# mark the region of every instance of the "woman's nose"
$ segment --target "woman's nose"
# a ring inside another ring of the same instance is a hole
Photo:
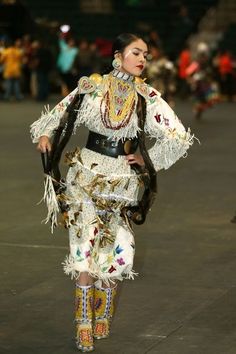
[[[140,59],[141,62],[144,63],[146,59],[145,58],[143,54],[141,54]]]

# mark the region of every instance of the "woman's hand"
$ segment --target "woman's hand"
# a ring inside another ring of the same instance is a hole
[[[37,148],[41,153],[45,153],[47,149],[50,153],[51,149],[51,144],[49,138],[46,136],[41,136],[39,139],[39,144],[38,142]]]
[[[141,165],[139,166],[144,166],[145,164],[143,158],[140,154],[130,154],[126,156],[126,159],[129,165],[136,164]]]

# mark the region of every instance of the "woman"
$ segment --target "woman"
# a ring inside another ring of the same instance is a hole
[[[113,64],[114,70],[102,77],[97,74],[81,78],[77,88],[51,111],[44,114],[31,127],[33,142],[37,142],[40,152],[51,151],[50,138],[63,120],[65,112],[78,94],[83,97],[76,109],[76,118],[72,129],[75,133],[75,129],[83,123],[90,131],[86,147],[81,150],[77,149],[72,153],[66,155],[70,166],[65,183],[61,182],[59,189],[67,189],[59,194],[59,200],[64,206],[65,224],[69,228],[70,246],[70,253],[64,264],[65,272],[76,279],[76,316],[77,330],[76,339],[77,347],[82,351],[90,351],[94,349],[93,338],[106,338],[109,333],[109,327],[113,312],[117,281],[127,278],[133,278],[134,236],[129,221],[129,214],[122,212],[137,204],[140,178],[135,171],[142,169],[149,159],[156,170],[166,169],[186,153],[193,140],[190,131],[186,132],[183,126],[172,110],[156,90],[146,84],[139,78],[145,68],[148,51],[146,43],[140,38],[132,34],[122,34],[116,38],[113,49],[114,57]],[[157,139],[154,145],[145,156],[143,142],[140,138],[144,131],[151,137]],[[56,223],[54,209],[58,211],[57,198],[48,195],[49,209],[48,219]],[[135,153],[138,136],[142,154]],[[145,119],[144,126],[140,128],[140,115]],[[65,137],[71,124],[67,123],[64,133]],[[145,110],[140,108],[140,99]],[[57,204],[52,206],[53,197]],[[50,176],[46,185],[50,186]]]

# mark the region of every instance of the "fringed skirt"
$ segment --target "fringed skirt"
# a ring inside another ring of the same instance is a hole
[[[77,149],[71,153],[66,154],[67,163],[70,167],[67,175],[65,199],[68,206],[68,211],[65,217],[65,223],[69,230],[70,252],[64,263],[64,269],[66,274],[71,274],[72,277],[78,277],[81,272],[87,272],[92,276],[106,282],[128,278],[133,278],[134,274],[133,267],[133,260],[135,251],[134,236],[130,225],[121,216],[121,209],[126,206],[135,205],[138,197],[139,183],[138,179],[135,173],[128,164],[124,156],[114,158],[97,153],[85,148],[81,150]]]

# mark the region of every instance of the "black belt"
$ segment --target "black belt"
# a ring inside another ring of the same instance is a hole
[[[86,148],[99,153],[105,155],[116,158],[120,155],[124,155],[133,154],[137,150],[138,144],[138,140],[137,138],[129,139],[125,139],[117,141],[118,140],[112,140],[106,136],[90,131],[89,130],[89,134],[86,146]]]

